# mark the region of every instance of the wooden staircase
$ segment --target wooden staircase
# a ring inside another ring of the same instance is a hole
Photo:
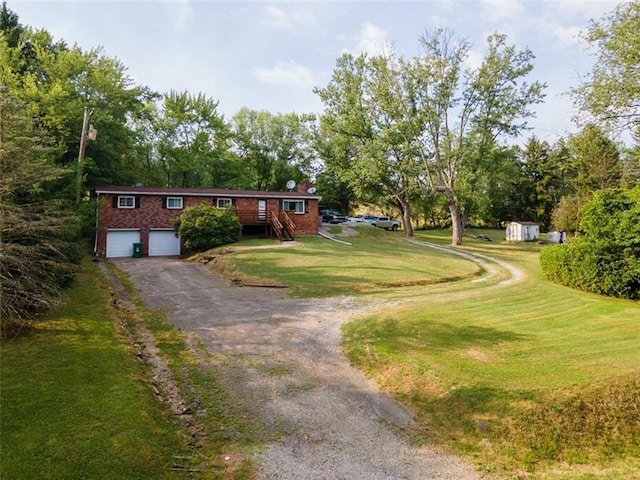
[[[279,216],[271,215],[271,226],[273,231],[276,235],[280,241],[293,241],[295,237],[295,223],[291,219],[285,211],[280,211]]]

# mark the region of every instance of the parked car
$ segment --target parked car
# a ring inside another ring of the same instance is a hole
[[[348,217],[348,221],[355,223],[365,224],[369,224],[370,223],[372,219],[376,219],[378,217],[371,215],[367,215],[359,214],[357,215]]]
[[[319,212],[319,213],[322,218],[322,223],[329,223],[333,224],[342,223],[347,221],[347,217],[341,213],[331,210],[323,210]]]
[[[368,215],[363,215],[362,218],[363,223],[373,224],[377,221],[378,217],[378,216],[367,214]]]
[[[400,228],[400,221],[394,220],[389,217],[383,216],[379,216],[375,221],[371,222],[372,225],[377,227],[395,231]]]

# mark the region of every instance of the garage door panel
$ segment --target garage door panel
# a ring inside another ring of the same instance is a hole
[[[107,231],[107,237],[106,258],[133,257],[133,244],[140,242],[140,230],[127,230],[123,231]]]
[[[153,230],[149,232],[149,241],[148,256],[180,256],[180,239],[176,237],[173,230]]]

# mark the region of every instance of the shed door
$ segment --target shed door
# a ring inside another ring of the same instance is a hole
[[[176,237],[173,230],[150,230],[149,235],[148,256],[180,256],[180,239]]]
[[[133,244],[140,242],[140,230],[113,230],[107,232],[106,258],[129,257],[133,257]]]

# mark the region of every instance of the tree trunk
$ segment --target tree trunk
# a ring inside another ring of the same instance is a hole
[[[402,215],[402,219],[405,237],[409,238],[414,236],[413,228],[411,222],[411,215],[410,200],[406,194],[405,197],[398,200],[398,204],[400,208]]]
[[[462,245],[462,241],[464,232],[464,218],[459,206],[455,200],[450,198],[449,201],[449,207],[451,215],[452,225],[452,245],[455,246]]]
[[[410,212],[407,208],[403,212],[403,226],[405,234],[405,237],[409,238],[414,236],[414,233],[413,228],[411,223]]]

